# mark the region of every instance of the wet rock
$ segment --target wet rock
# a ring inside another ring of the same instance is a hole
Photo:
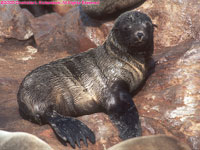
[[[142,91],[134,98],[142,120],[143,132],[144,135],[155,134],[164,134],[173,135],[184,142],[189,144],[193,150],[199,150],[200,144],[200,121],[199,117],[200,107],[200,81],[200,42],[188,42],[178,46],[166,49],[166,52],[159,56],[155,56],[156,59],[158,59],[158,65],[156,66],[155,73],[149,78]]]
[[[133,150],[131,149],[138,150],[173,150],[191,150],[188,145],[185,144],[180,142],[175,138],[171,136],[161,135],[157,135],[153,136],[146,136],[134,138],[127,140],[115,145],[108,149],[109,150]]]
[[[20,40],[26,40],[30,38],[33,34],[30,22],[29,21],[28,17],[32,16],[31,15],[30,13],[23,10],[18,6],[20,5],[0,5],[0,39],[10,38],[14,38]],[[0,41],[2,41],[1,39]]]

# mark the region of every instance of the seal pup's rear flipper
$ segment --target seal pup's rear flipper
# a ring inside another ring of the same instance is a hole
[[[61,143],[65,144],[63,143],[69,142],[72,147],[75,148],[75,144],[77,144],[80,149],[80,141],[82,140],[86,146],[88,146],[87,139],[88,138],[90,142],[94,144],[95,142],[95,136],[94,134],[85,124],[78,120],[74,118],[70,117],[66,117],[59,114],[55,111],[54,111],[50,113],[46,113],[45,120],[50,124]]]

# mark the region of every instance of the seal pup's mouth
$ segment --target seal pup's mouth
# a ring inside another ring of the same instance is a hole
[[[134,41],[134,44],[141,45],[142,45],[146,42],[144,40],[140,40],[138,41]]]
[[[130,48],[131,47],[139,47],[143,46],[146,42],[145,40],[135,40],[129,43]]]

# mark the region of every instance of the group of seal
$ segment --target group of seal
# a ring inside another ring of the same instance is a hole
[[[142,135],[141,134],[141,128],[138,113],[134,103],[132,100],[132,95],[131,93],[138,89],[138,88],[145,79],[147,75],[149,62],[153,52],[153,25],[151,20],[146,14],[136,11],[128,11],[119,16],[115,23],[106,40],[102,45],[96,48],[90,49],[86,52],[64,58],[39,67],[28,74],[21,83],[17,96],[20,114],[23,118],[39,124],[50,124],[59,140],[64,143],[69,142],[73,148],[77,144],[79,148],[81,139],[87,146],[87,138],[93,143],[95,143],[95,135],[84,123],[72,117],[84,115],[88,115],[93,113],[102,112],[106,113],[114,124],[118,128],[120,138],[125,139]]]

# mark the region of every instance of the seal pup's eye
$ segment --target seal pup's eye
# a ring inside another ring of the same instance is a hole
[[[147,27],[151,27],[152,25],[152,23],[148,22],[145,23]]]
[[[124,25],[123,27],[122,25],[122,30],[125,31],[131,31],[129,30],[133,27],[130,25]]]

